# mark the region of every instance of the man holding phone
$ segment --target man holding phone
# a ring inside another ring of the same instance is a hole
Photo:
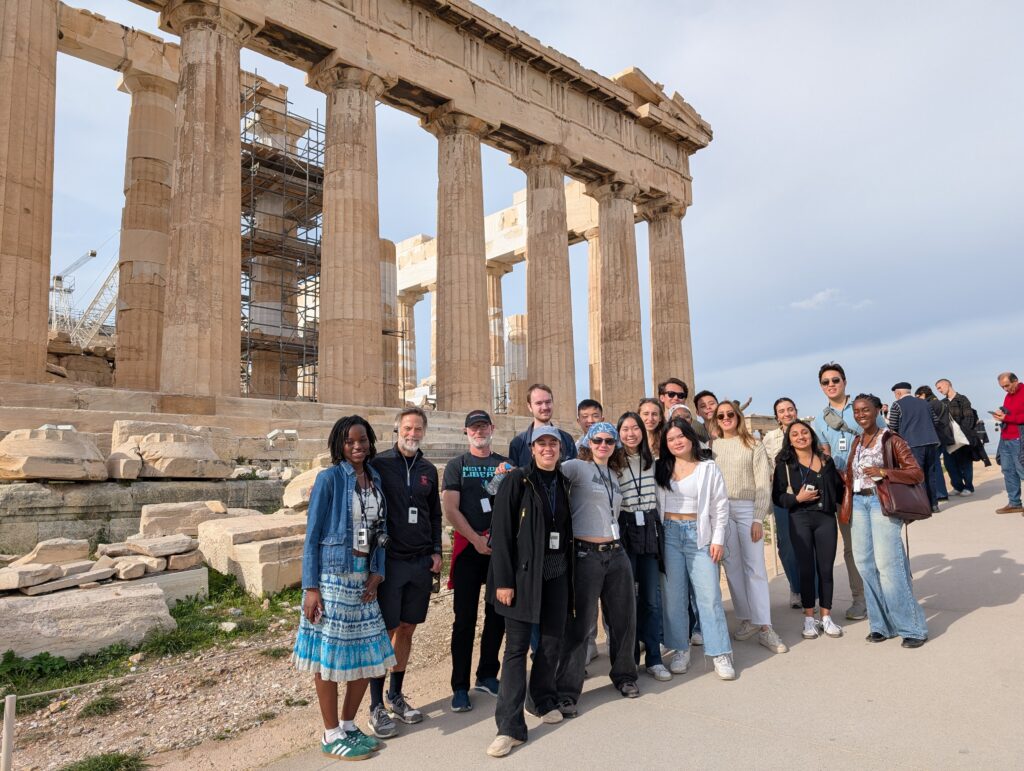
[[[1021,432],[1021,427],[1024,422],[1024,392],[1016,375],[1011,372],[1004,372],[998,376],[999,385],[1006,393],[1002,408],[991,413],[1002,425],[997,453],[997,458],[1003,474],[1005,487],[1008,497],[1008,504],[995,511],[1001,514],[1024,513],[1021,496],[1022,484],[1024,480],[1024,462]]]

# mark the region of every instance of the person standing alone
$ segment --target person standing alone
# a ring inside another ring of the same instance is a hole
[[[1024,513],[1021,496],[1021,487],[1024,480],[1024,450],[1022,446],[1021,427],[1024,422],[1024,392],[1016,375],[1011,372],[1005,372],[999,375],[998,383],[1006,393],[1002,408],[993,413],[994,419],[1002,423],[1002,428],[997,453],[1008,498],[1008,505],[997,509],[997,513]]]

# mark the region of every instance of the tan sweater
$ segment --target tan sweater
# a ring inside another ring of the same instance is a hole
[[[728,497],[734,500],[750,500],[754,502],[754,517],[763,521],[771,510],[772,471],[768,455],[762,443],[757,440],[753,448],[746,447],[740,438],[716,438],[712,443],[713,457],[725,480]]]

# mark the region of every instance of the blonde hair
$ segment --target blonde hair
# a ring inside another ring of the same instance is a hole
[[[716,408],[711,421],[714,434],[721,438],[725,435],[718,424],[717,415],[718,411],[724,406],[731,406],[735,410],[737,417],[737,434],[747,449],[751,449],[757,444],[757,440],[751,435],[747,427],[743,413],[738,403],[734,400],[722,400]]]

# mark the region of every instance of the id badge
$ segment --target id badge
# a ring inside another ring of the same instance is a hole
[[[491,513],[491,504],[489,498],[486,497],[481,499],[480,505],[483,513]]]
[[[612,538],[617,541],[620,537],[619,525],[616,523],[611,524],[611,528]]]
[[[635,511],[635,524],[639,527],[643,527],[645,524],[645,516],[643,511]]]
[[[838,452],[844,453],[848,451],[848,440],[845,433],[840,436],[838,443]]]
[[[549,534],[549,549],[554,551],[560,548],[560,532],[553,532]]]
[[[408,508],[408,523],[414,525],[418,523],[418,508],[414,506]]]
[[[358,548],[365,549],[369,547],[369,532],[368,528],[359,528],[356,533],[356,544]]]

